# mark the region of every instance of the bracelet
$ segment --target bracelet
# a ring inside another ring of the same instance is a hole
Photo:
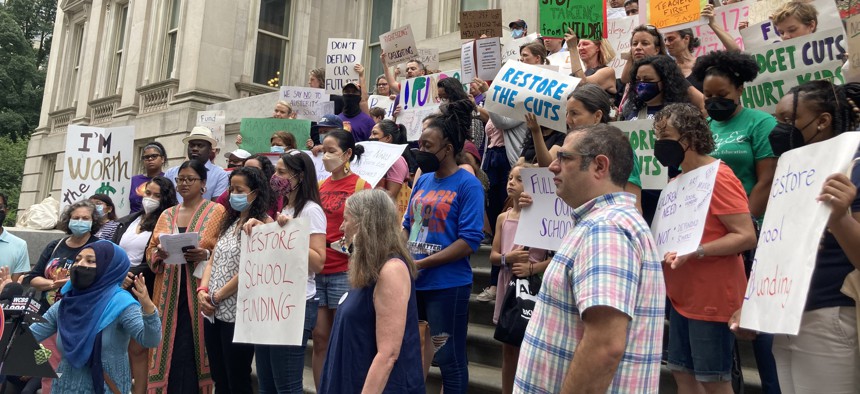
[[[501,257],[501,266],[505,267],[506,265],[506,254],[502,254]]]
[[[198,293],[203,290],[209,292],[209,287],[205,286],[199,286],[196,290],[197,294]]]

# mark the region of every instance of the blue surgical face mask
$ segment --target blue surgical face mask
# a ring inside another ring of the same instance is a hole
[[[524,33],[524,30],[522,29],[515,29],[511,31],[511,36],[514,38],[519,38],[523,37]]]
[[[281,146],[271,146],[270,151],[270,152],[275,153],[284,153],[285,151],[285,147]]]
[[[85,220],[73,219],[69,221],[68,226],[73,235],[78,236],[85,234],[91,230],[92,226],[92,220]]]
[[[248,194],[243,194],[231,193],[229,200],[231,207],[235,210],[240,212],[244,211],[248,208],[250,204],[248,201]]]
[[[96,210],[99,216],[104,216],[104,206],[100,205],[96,205]]]

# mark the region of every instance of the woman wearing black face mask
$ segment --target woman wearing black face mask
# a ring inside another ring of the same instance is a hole
[[[735,339],[726,323],[743,300],[746,284],[743,260],[739,253],[754,247],[757,242],[745,192],[740,182],[726,164],[720,162],[699,248],[694,252],[683,256],[671,251],[664,256],[664,272],[667,294],[671,302],[669,344],[669,365],[681,392],[718,392],[731,391],[732,356]],[[656,158],[666,167],[679,167],[686,173],[713,163],[716,159],[708,155],[714,149],[714,141],[706,120],[697,108],[689,104],[671,104],[656,114],[654,126],[658,138],[654,146]]]
[[[644,58],[635,62],[630,73],[631,83],[626,101],[623,105],[621,114],[623,120],[652,119],[655,113],[667,105],[673,103],[687,103],[692,101],[688,89],[689,83],[685,80],[673,58],[663,55],[658,55]]]
[[[363,89],[364,83],[364,68],[360,64],[356,64],[355,69],[359,74],[360,78],[359,82],[351,82],[344,86],[342,96],[344,105],[343,110],[338,116],[344,123],[349,122],[349,129],[352,133],[356,142],[366,141],[370,137],[371,131],[375,123],[372,117],[368,114],[369,110],[367,103],[368,97],[365,89]]]
[[[127,347],[131,338],[148,348],[157,346],[161,338],[161,324],[158,311],[150,299],[142,276],[137,276],[134,281],[134,298],[120,287],[130,266],[129,260],[122,248],[108,241],[98,241],[88,245],[79,253],[71,270],[70,281],[62,287],[63,299],[54,304],[45,315],[46,322],[33,325],[31,329],[37,340],[41,341],[54,334],[58,334],[57,345],[63,356],[53,387],[53,392],[128,393],[131,388],[131,374],[129,369]]]

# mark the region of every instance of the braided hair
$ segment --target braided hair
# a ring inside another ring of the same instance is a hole
[[[466,136],[471,127],[471,116],[473,105],[470,100],[461,100],[452,102],[440,107],[441,113],[428,115],[424,120],[427,124],[426,128],[434,128],[440,131],[444,139],[453,146],[455,155],[462,151],[465,142]]]
[[[793,94],[793,114],[797,111],[799,96],[803,95],[804,105],[809,106],[810,110],[820,114],[827,113],[832,116],[832,131],[834,136],[847,131],[856,130],[860,122],[860,109],[856,106],[860,99],[860,83],[850,83],[845,85],[837,86],[826,80],[818,80],[809,82],[792,88],[787,94]]]

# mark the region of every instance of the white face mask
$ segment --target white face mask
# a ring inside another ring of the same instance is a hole
[[[339,155],[332,153],[325,153],[322,160],[325,168],[327,172],[333,172],[343,164],[343,161]]]
[[[142,200],[142,205],[145,213],[149,214],[150,213],[154,211],[159,207],[160,203],[160,201],[156,199],[148,197],[144,197]]]

